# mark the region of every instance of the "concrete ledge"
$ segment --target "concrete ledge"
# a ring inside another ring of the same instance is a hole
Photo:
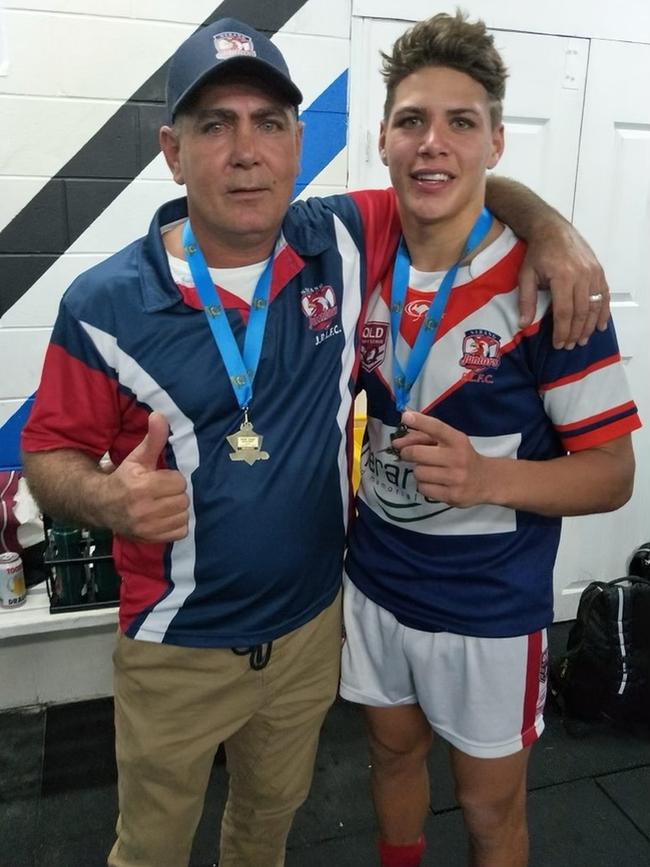
[[[48,595],[44,583],[29,589],[26,601],[23,605],[15,609],[0,608],[0,641],[6,638],[21,636],[38,635],[66,630],[89,628],[117,624],[117,606],[86,611],[50,613]]]
[[[117,607],[77,612],[63,612],[50,615],[47,591],[43,584],[30,589],[25,604],[16,610],[0,609],[0,709],[23,707],[30,705],[68,702],[108,696],[112,694],[112,655],[117,624]]]

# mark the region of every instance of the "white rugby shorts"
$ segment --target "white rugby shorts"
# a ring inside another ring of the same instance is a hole
[[[346,576],[344,580],[344,620],[346,635],[342,653],[341,696],[350,701],[376,707],[391,707],[418,703],[425,714],[434,732],[464,753],[479,758],[497,758],[515,753],[534,742],[544,730],[543,712],[546,696],[548,654],[546,629],[527,635],[503,638],[470,637],[444,632],[427,632],[401,625],[392,614],[366,597]]]

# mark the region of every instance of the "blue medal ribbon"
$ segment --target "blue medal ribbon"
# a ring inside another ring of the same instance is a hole
[[[260,359],[268,311],[273,261],[273,253],[258,280],[252,300],[248,323],[245,334],[243,354],[240,350],[227,317],[218,288],[213,282],[206,262],[196,240],[188,220],[185,224],[182,237],[183,247],[196,289],[203,306],[215,342],[220,353],[240,409],[247,411],[253,396],[253,383]]]
[[[407,407],[412,387],[420,373],[435,339],[461,261],[476,247],[483,241],[491,228],[493,217],[487,209],[483,208],[472,229],[457,260],[447,272],[421,323],[416,340],[409,354],[405,370],[397,358],[397,348],[401,322],[409,279],[410,259],[403,235],[396,255],[392,278],[390,301],[390,319],[393,350],[393,383],[396,405],[399,412],[403,412]]]

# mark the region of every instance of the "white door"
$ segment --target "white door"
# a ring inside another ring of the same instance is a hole
[[[497,171],[526,183],[570,219],[572,212],[589,40],[506,31],[492,31],[510,73],[504,109],[506,132],[506,149]],[[406,22],[354,17],[352,33],[352,58],[350,100],[350,189],[389,185],[388,172],[379,159],[377,149],[379,122],[383,113],[384,85],[380,74],[380,49],[387,51],[398,36],[409,26]]]
[[[628,556],[636,546],[650,538],[650,340],[650,278],[647,255],[650,244],[650,101],[647,96],[650,79],[650,45],[594,40],[591,47],[580,152],[574,223],[594,247],[605,267],[612,295],[613,315],[632,393],[646,427],[634,434],[637,468],[634,497],[623,509],[610,514],[566,520],[555,576],[556,588],[556,617],[561,620],[574,616],[578,595],[589,580],[608,580],[625,574]]]

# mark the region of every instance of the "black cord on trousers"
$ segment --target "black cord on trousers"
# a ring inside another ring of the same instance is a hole
[[[264,669],[268,663],[271,657],[272,647],[272,642],[268,642],[266,645],[262,644],[244,648],[232,648],[233,653],[240,656],[250,655],[249,662],[251,669],[257,671]]]

